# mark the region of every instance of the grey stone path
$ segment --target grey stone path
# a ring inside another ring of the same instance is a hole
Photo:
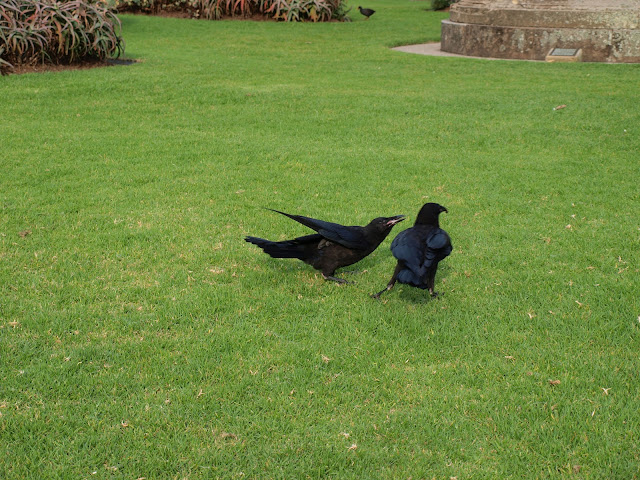
[[[442,51],[440,48],[440,42],[436,43],[430,43],[401,46],[392,48],[392,50],[425,55],[438,56],[465,58],[472,58],[488,60],[504,60],[511,61],[514,59],[500,59],[484,57],[470,57],[466,56]],[[524,61],[523,59],[518,61]]]

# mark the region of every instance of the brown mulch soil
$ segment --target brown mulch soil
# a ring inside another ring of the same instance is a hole
[[[119,13],[147,16],[155,16],[169,18],[175,18],[198,19],[193,16],[191,12],[179,10],[162,9],[156,13],[137,9],[130,9],[128,10],[121,10]],[[273,18],[260,13],[256,13],[251,15],[245,16],[238,15],[232,16],[224,16],[216,21],[225,20],[235,20],[242,21],[240,20],[261,21],[268,21],[277,22]]]
[[[81,70],[101,67],[110,66],[110,64],[103,62],[81,62],[83,63],[78,63],[63,65],[49,64],[19,65],[8,71],[9,75],[17,74],[34,73],[55,72],[67,70]]]
[[[138,9],[119,9],[118,13],[130,14],[139,15],[154,16],[176,18],[193,18],[190,12],[182,10],[172,10],[162,9],[157,12],[153,12],[145,11]]]
[[[7,74],[12,75],[17,75],[29,73],[36,73],[55,72],[71,70],[83,70],[97,68],[108,67],[120,65],[129,65],[137,62],[136,60],[126,59],[127,60],[118,59],[113,60],[101,61],[86,61],[75,62],[71,64],[44,64],[40,63],[31,65],[17,65],[12,69],[7,71]]]

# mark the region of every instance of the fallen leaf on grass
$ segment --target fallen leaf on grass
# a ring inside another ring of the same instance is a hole
[[[353,451],[357,449],[358,448],[356,444],[355,443],[353,444],[349,447],[348,448],[349,451]]]
[[[553,108],[554,111],[557,110],[563,109],[567,107],[566,103],[561,105],[557,106]]]
[[[237,435],[233,434],[234,433],[222,432],[219,437],[225,440],[230,440],[237,441],[238,439]]]
[[[508,356],[504,356],[504,358],[510,360],[514,360],[514,357],[510,355],[506,355]]]
[[[549,380],[549,384],[553,386],[561,384],[561,381],[559,380]]]
[[[24,238],[31,234],[31,230],[25,230],[18,233],[21,238]]]

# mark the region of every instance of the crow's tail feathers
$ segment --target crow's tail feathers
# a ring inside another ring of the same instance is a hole
[[[304,259],[306,251],[304,244],[296,240],[276,242],[256,237],[248,236],[244,240],[255,245],[264,250],[264,252],[274,258],[291,258]]]

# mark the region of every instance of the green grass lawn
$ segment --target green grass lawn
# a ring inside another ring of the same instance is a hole
[[[365,4],[378,12],[367,22],[353,9],[354,23],[308,24],[193,20],[121,16],[128,56],[142,61],[134,66],[2,77],[0,89],[0,479],[231,479],[584,478],[631,479],[640,477],[640,190],[639,185],[640,65],[556,64],[428,57],[391,51],[388,46],[438,40],[442,13],[425,12],[426,2],[378,0]],[[352,286],[325,282],[319,273],[300,261],[272,259],[242,239],[248,234],[277,240],[309,233],[304,227],[261,206],[346,224],[364,224],[376,216],[408,215],[373,255],[337,274],[355,282]],[[395,262],[388,248],[394,235],[412,224],[421,205],[430,200],[448,207],[440,222],[452,237],[454,252],[440,266],[436,282],[442,297],[432,301],[424,291],[399,285],[376,302],[369,297],[389,281]]]

